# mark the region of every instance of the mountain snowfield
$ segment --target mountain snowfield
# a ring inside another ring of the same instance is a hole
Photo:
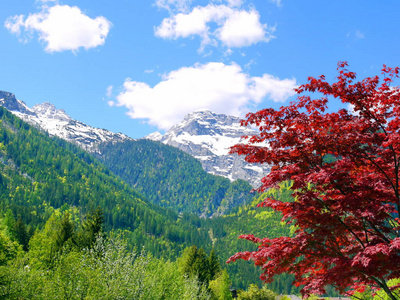
[[[32,109],[26,106],[24,102],[16,99],[14,94],[0,91],[0,104],[12,112],[12,113],[28,123],[48,132],[51,135],[56,136],[68,141],[76,144],[80,147],[87,151],[92,152],[98,151],[98,144],[105,142],[116,142],[123,141],[131,138],[121,133],[116,133],[103,129],[95,128],[78,121],[74,120],[61,109],[57,109],[54,105],[48,102],[35,105]]]
[[[247,163],[244,158],[234,154],[229,154],[230,147],[236,144],[243,142],[242,136],[255,135],[256,131],[248,127],[244,127],[240,125],[240,118],[221,114],[217,114],[207,110],[202,110],[188,114],[181,123],[175,125],[166,133],[162,135],[158,132],[150,134],[145,138],[153,140],[159,141],[165,144],[176,147],[200,160],[205,171],[212,174],[226,177],[233,181],[237,179],[242,179],[247,181],[254,187],[258,187],[261,182],[261,178],[270,171],[269,165],[253,164]]]
[[[260,185],[262,177],[270,171],[269,165],[251,164],[247,163],[243,157],[229,154],[230,147],[243,141],[241,137],[245,135],[251,135],[256,133],[253,129],[241,126],[239,118],[222,114],[216,114],[206,109],[188,114],[181,123],[175,125],[168,132],[163,135],[157,132],[144,137],[161,143],[176,147],[198,159],[206,172],[228,178],[232,181],[239,179],[247,180],[255,189]],[[118,143],[131,138],[121,133],[114,133],[105,129],[95,128],[73,119],[62,109],[57,109],[53,104],[46,102],[30,108],[22,101],[17,99],[13,93],[0,91],[0,104],[25,121],[55,136],[76,144],[85,150],[92,153],[99,152],[98,146],[103,143]]]

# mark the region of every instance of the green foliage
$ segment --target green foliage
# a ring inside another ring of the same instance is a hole
[[[189,277],[196,277],[199,282],[203,283],[207,286],[210,280],[214,278],[216,274],[216,270],[220,269],[219,263],[217,263],[217,259],[214,252],[208,257],[203,249],[193,245],[183,251],[182,257],[179,259],[179,263],[182,274]],[[213,264],[210,265],[211,260]]]
[[[271,189],[253,200],[250,204],[238,207],[236,210],[225,216],[209,219],[210,225],[213,229],[213,235],[215,239],[214,249],[223,258],[224,262],[231,256],[238,252],[252,249],[256,251],[256,246],[244,240],[238,239],[239,235],[252,233],[256,236],[266,236],[270,238],[292,235],[292,228],[281,221],[281,215],[268,208],[260,207],[255,206],[267,197],[274,197],[283,201],[293,201],[289,183],[282,183],[279,189]],[[251,263],[243,261],[238,261],[233,264],[228,264],[227,267],[233,287],[244,289],[250,284],[255,283],[259,286],[263,284],[259,278],[260,270]],[[267,285],[268,288],[279,294],[294,294],[298,293],[299,289],[291,284],[295,277],[285,274],[277,276],[273,282]]]
[[[8,264],[7,263],[7,262],[15,258],[21,251],[21,247],[18,243],[14,242],[8,237],[4,231],[0,231],[0,266]]]
[[[56,260],[63,249],[64,246],[67,242],[72,240],[73,230],[68,229],[70,226],[69,215],[67,212],[63,217],[59,211],[55,211],[55,212],[46,223],[43,230],[37,230],[31,239],[29,245],[30,252],[29,250],[30,266],[38,268],[52,268]]]
[[[210,245],[210,240],[206,229],[201,229],[203,221],[189,217],[181,218],[174,212],[148,203],[141,194],[114,176],[107,168],[85,152],[70,144],[57,138],[51,138],[25,123],[0,106],[0,213],[8,213],[8,221],[12,223],[11,216],[17,227],[9,228],[13,240],[18,241],[27,250],[28,241],[36,228],[42,228],[54,209],[67,210],[77,208],[82,215],[98,207],[103,213],[105,232],[113,229],[125,231],[130,245],[139,249],[144,246],[150,252],[159,256],[165,253],[167,257],[177,257],[181,250],[192,244]],[[93,242],[95,234],[88,233],[91,237],[80,237],[89,244]]]
[[[5,245],[15,245],[6,248],[4,262],[6,270],[5,282],[11,278],[24,278],[30,274],[36,276],[38,285],[45,286],[40,280],[48,281],[46,276],[58,268],[61,258],[71,262],[81,258],[70,253],[92,248],[99,232],[104,235],[112,231],[123,233],[129,250],[139,252],[143,249],[159,258],[175,260],[186,246],[195,245],[204,249],[208,253],[214,247],[214,251],[206,258],[210,268],[207,281],[212,281],[219,270],[212,267],[225,262],[232,254],[248,248],[245,241],[236,239],[239,235],[250,232],[262,236],[267,232],[270,237],[291,234],[290,228],[280,223],[280,216],[264,208],[255,208],[257,201],[232,209],[227,215],[227,209],[250,201],[249,187],[246,183],[239,181],[232,183],[222,178],[206,174],[198,163],[181,152],[170,147],[147,141],[132,145],[142,156],[133,156],[136,166],[130,175],[141,176],[139,181],[165,199],[163,195],[173,198],[169,204],[160,200],[160,205],[171,207],[188,207],[188,211],[203,212],[225,212],[225,216],[203,219],[187,212],[180,213],[148,203],[140,193],[114,176],[112,172],[94,158],[76,147],[57,138],[52,138],[31,127],[0,107],[0,220],[0,225],[6,239]],[[258,282],[259,270],[248,262],[227,265],[229,275],[234,287],[245,288],[251,283]],[[27,252],[30,273],[25,269],[27,262],[22,259],[19,266],[13,269],[7,266],[21,249],[20,244]],[[286,291],[291,294],[295,292],[291,285],[291,278],[279,277],[273,284],[280,282],[273,289],[277,292]],[[279,191],[271,190],[267,193],[280,193],[281,198],[292,199],[286,188]],[[197,293],[210,297],[208,287],[204,293],[201,285],[196,284]],[[186,279],[187,285],[204,280],[203,275],[202,279],[191,277]],[[22,282],[18,284],[27,291],[26,283]],[[121,149],[120,157],[130,149]],[[97,208],[101,208],[101,214],[95,214]],[[153,155],[157,164],[151,162]],[[186,182],[188,172],[192,174]]]
[[[228,179],[210,174],[204,171],[199,161],[179,149],[156,142],[143,139],[135,141],[127,141],[117,144],[109,143],[101,146],[98,158],[116,174],[129,184],[145,195],[151,202],[161,206],[170,208],[179,212],[189,212],[204,216],[216,215],[225,213],[232,208],[250,201],[252,197],[250,193],[251,187],[247,182],[241,180],[231,183]]]
[[[20,245],[22,245],[24,251],[27,251],[28,249],[29,236],[24,222],[23,221],[21,217],[19,217],[17,221],[15,223],[13,232],[14,232],[16,240]]]
[[[210,295],[205,285],[199,282],[195,277],[185,278],[178,268],[178,264],[167,261],[161,261],[144,252],[130,251],[127,247],[127,240],[113,234],[108,237],[99,235],[90,249],[69,248],[54,254],[51,266],[44,264],[38,264],[35,255],[35,251],[49,247],[49,241],[44,239],[38,240],[38,236],[49,236],[49,228],[54,228],[59,231],[68,214],[61,215],[56,212],[49,220],[43,230],[36,233],[32,241],[38,244],[30,249],[26,258],[14,258],[7,266],[0,267],[0,298],[13,299],[158,299],[210,299]],[[54,234],[52,239],[57,240],[58,235]],[[55,246],[54,242],[50,246]]]
[[[379,290],[373,289],[370,287],[366,287],[361,291],[356,291],[352,297],[350,298],[353,300],[389,300],[391,299],[387,293],[382,289]],[[392,279],[388,281],[388,287],[391,288],[393,295],[398,299],[400,299],[400,278],[396,278],[398,279]]]
[[[392,290],[393,295],[398,299],[400,299],[400,278],[396,278],[398,279],[392,279],[388,281],[388,287],[390,288],[397,287]],[[378,290],[373,298],[373,300],[389,300],[391,299],[388,295],[384,290]]]
[[[87,214],[86,218],[82,221],[81,229],[76,236],[75,240],[77,245],[81,248],[85,248],[89,249],[93,247],[94,243],[99,235],[102,235],[103,231],[104,218],[101,209],[97,208]]]
[[[210,281],[209,286],[210,289],[212,293],[213,299],[218,300],[228,300],[232,299],[232,295],[229,288],[230,288],[231,282],[230,282],[228,273],[226,269],[223,269],[214,280]]]
[[[260,289],[255,285],[253,284],[249,286],[249,288],[245,291],[239,291],[238,296],[238,300],[275,300],[275,299],[277,295],[273,292],[269,290],[264,286],[264,287]]]

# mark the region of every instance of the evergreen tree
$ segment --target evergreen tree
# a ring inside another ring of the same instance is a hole
[[[209,257],[207,258],[208,262],[207,261],[208,266],[209,278],[210,281],[214,279],[219,273],[221,270],[221,268],[218,257],[215,252],[214,248],[213,248],[210,253]]]
[[[192,247],[186,248],[182,256],[181,263],[181,269],[183,274],[190,277],[197,277],[199,282],[208,285],[209,279],[209,266],[207,257],[203,249],[193,245]]]
[[[17,242],[22,246],[24,251],[27,251],[28,249],[29,237],[26,228],[25,224],[22,219],[20,215],[15,223],[14,232],[16,239]]]
[[[56,244],[58,249],[61,249],[64,245],[66,243],[72,240],[73,237],[75,232],[74,231],[74,225],[70,219],[70,215],[67,211],[63,216],[60,222],[60,227],[56,234]]]
[[[103,230],[104,216],[102,211],[99,207],[87,214],[85,220],[82,222],[81,229],[77,237],[77,243],[80,248],[92,248],[98,236],[103,234]]]

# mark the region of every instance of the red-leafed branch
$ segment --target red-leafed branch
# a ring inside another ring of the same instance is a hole
[[[261,278],[267,282],[272,281],[275,275],[287,272],[295,275],[295,285],[303,285],[302,291],[304,295],[325,293],[325,285],[333,285],[341,292],[361,289],[366,286],[384,290],[392,300],[396,300],[396,296],[386,283],[393,278],[400,278],[400,220],[399,216],[400,200],[399,172],[400,158],[400,88],[392,86],[399,75],[399,68],[389,68],[385,66],[382,70],[383,81],[377,76],[356,82],[356,74],[347,70],[347,62],[341,62],[338,66],[339,74],[335,83],[328,83],[323,75],[317,78],[310,77],[307,83],[297,88],[298,100],[277,110],[269,108],[248,114],[241,124],[256,126],[260,130],[257,135],[247,137],[247,143],[234,146],[230,151],[244,156],[248,162],[271,164],[271,172],[263,178],[259,191],[262,192],[272,187],[279,188],[280,182],[291,181],[294,202],[284,203],[276,199],[267,199],[260,204],[281,212],[285,221],[296,225],[295,236],[272,239],[263,239],[248,235],[242,237],[259,245],[258,251],[238,253],[230,258],[228,263],[238,259],[251,260],[263,270]],[[349,108],[328,113],[330,104],[335,101],[340,101]],[[312,93],[318,93],[322,98],[312,99]]]

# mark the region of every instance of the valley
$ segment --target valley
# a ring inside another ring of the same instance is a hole
[[[117,235],[122,236],[130,252],[142,249],[156,259],[175,261],[190,247],[195,245],[208,253],[214,251],[222,268],[227,270],[233,288],[245,289],[251,284],[260,284],[259,270],[249,263],[242,262],[226,265],[225,261],[236,252],[248,249],[249,243],[238,239],[239,235],[251,232],[256,235],[263,235],[267,232],[270,237],[290,235],[291,229],[280,222],[280,216],[267,210],[254,207],[265,195],[259,195],[253,192],[250,184],[242,179],[232,181],[228,178],[207,173],[199,160],[175,147],[147,139],[136,140],[104,130],[98,130],[70,118],[62,110],[57,110],[50,104],[41,105],[31,110],[9,93],[2,92],[1,123],[0,127],[1,181],[0,190],[1,204],[0,208],[4,234],[15,231],[16,222],[22,226],[22,232],[12,234],[10,238],[14,243],[18,243],[35,262],[39,258],[32,249],[43,249],[43,245],[38,242],[38,234],[45,234],[47,226],[62,226],[63,215],[69,223],[72,231],[79,235],[88,217],[97,209],[101,212],[102,227],[107,236]],[[282,276],[268,286],[278,293],[295,293],[299,290],[291,285],[292,278]],[[62,245],[68,241],[78,248],[74,234],[70,233],[70,238],[64,236]],[[281,196],[290,202],[290,193]]]

